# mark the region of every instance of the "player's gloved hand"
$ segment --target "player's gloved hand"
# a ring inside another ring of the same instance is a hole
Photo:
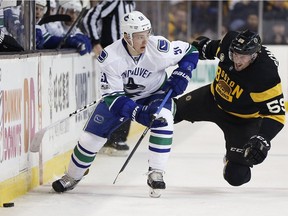
[[[1,31],[0,34],[0,51],[7,52],[17,52],[24,51],[23,47],[11,36],[9,35],[5,35],[3,31]]]
[[[173,90],[171,97],[175,97],[182,94],[185,91],[192,76],[192,72],[188,70],[185,70],[181,68],[178,68],[174,70],[169,78],[165,83],[161,89],[167,92],[171,89]]]
[[[75,38],[76,36],[78,40],[82,41],[83,44],[85,44],[85,50],[86,51],[82,50],[82,51],[84,54],[89,53],[92,51],[92,44],[90,39],[87,35],[78,33],[78,34],[75,35]],[[87,52],[85,53],[83,52]]]
[[[85,35],[79,34],[75,34],[77,35],[72,36],[74,35],[69,36],[66,40],[66,44],[68,47],[75,48],[77,49],[79,54],[81,55],[85,55],[86,53],[90,53],[92,49],[92,46],[90,40],[87,38],[85,38]]]
[[[143,106],[136,103],[132,100],[129,98],[125,96],[121,96],[114,100],[113,104],[109,107],[110,111],[117,116],[131,119],[145,126],[150,126],[153,116],[157,111],[158,110],[158,106],[152,104],[150,105]],[[156,118],[153,123],[151,127],[163,127],[168,125],[165,118]]]
[[[141,124],[145,126],[150,126],[150,124],[153,118],[154,118],[153,113],[154,115],[157,111],[158,107],[154,106],[150,106],[148,105],[144,106],[140,105],[137,105],[133,111],[132,114],[132,120],[136,121]],[[166,119],[161,117],[162,118],[156,118],[153,123],[152,126],[152,127],[156,128],[157,127],[163,127],[168,125]]]
[[[193,46],[196,47],[199,52],[199,59],[203,60],[207,59],[206,54],[205,56],[206,47],[211,41],[208,37],[202,36],[200,36],[196,38],[192,43]],[[212,57],[208,58],[211,59],[211,58]],[[214,59],[213,57],[212,59]]]
[[[271,146],[270,141],[267,140],[263,137],[259,135],[255,135],[250,138],[250,140],[244,145],[243,150],[244,148],[244,157],[247,162],[251,165],[255,165],[259,164],[263,162],[267,156],[269,149],[270,151]]]

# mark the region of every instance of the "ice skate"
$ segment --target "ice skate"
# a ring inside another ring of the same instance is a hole
[[[66,174],[61,178],[57,180],[52,183],[52,188],[53,188],[55,192],[60,193],[74,189],[76,185],[80,182],[81,179],[77,180],[73,179],[73,178]],[[88,168],[84,174],[84,176],[88,174],[89,173],[89,169]]]
[[[52,183],[52,188],[53,188],[55,192],[61,193],[66,191],[74,189],[74,187],[78,184],[80,180],[76,180],[71,177],[70,176],[66,174],[67,175],[61,176],[63,177],[57,180]]]
[[[164,172],[160,170],[155,170],[149,169],[147,183],[149,187],[149,196],[153,198],[158,198],[160,197],[162,192],[166,187],[166,185],[163,179],[163,174]]]
[[[124,142],[109,142],[109,141],[100,149],[99,153],[104,154],[111,156],[127,156],[129,151],[129,146]]]

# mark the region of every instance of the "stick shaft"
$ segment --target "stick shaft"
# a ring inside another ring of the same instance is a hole
[[[51,124],[46,127],[43,128],[36,133],[33,138],[30,145],[30,151],[33,152],[39,152],[40,148],[40,145],[44,136],[46,132],[46,131],[63,122],[64,122],[71,117],[76,115],[93,106],[99,102],[101,100],[96,100],[85,106],[71,113],[66,117]]]
[[[86,11],[86,7],[82,9],[82,10],[75,21],[70,27],[65,35],[60,42],[57,48],[58,49],[60,49],[61,48],[64,43],[65,45],[65,43],[67,39],[70,35],[75,26],[77,26],[77,25],[80,21],[84,15]]]
[[[154,121],[162,109],[169,98],[172,92],[171,88],[168,93],[166,95],[162,102],[158,108],[156,114],[155,112],[154,116],[151,121],[149,126],[145,128],[145,129],[141,136],[135,145],[131,152],[128,156],[126,160],[118,173],[113,183],[114,185],[120,173],[123,172],[130,160],[134,154],[136,150],[151,127]]]
[[[66,22],[71,21],[71,17],[69,15],[63,14],[54,14],[56,15],[52,15],[42,18],[38,23],[38,25],[42,25],[47,23],[59,21],[64,21]]]

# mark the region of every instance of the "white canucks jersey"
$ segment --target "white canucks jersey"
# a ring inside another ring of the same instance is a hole
[[[130,55],[125,47],[125,43],[123,39],[118,40],[104,49],[98,57],[101,73],[101,92],[103,97],[125,92],[131,99],[135,100],[147,97],[158,91],[166,78],[166,73],[165,69],[170,66],[176,65],[183,57],[188,52],[191,47],[189,43],[181,41],[176,41],[170,42],[165,38],[161,36],[150,36],[145,52],[141,55],[137,61]]]

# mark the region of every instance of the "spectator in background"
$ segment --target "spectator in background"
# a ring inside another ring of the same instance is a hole
[[[288,1],[275,1],[271,0],[273,1],[264,1],[263,18],[269,20],[275,19],[280,20],[287,20],[288,18]]]
[[[288,24],[287,26],[288,16],[288,1],[264,1],[263,16],[263,32],[265,32],[264,37],[264,43],[271,44],[287,44],[287,30]]]
[[[135,10],[135,1],[129,1],[119,0],[111,1],[105,0],[99,2],[96,6],[92,7],[87,13],[83,20],[83,24],[91,40],[93,47],[93,51],[97,57],[103,49],[107,46],[111,44],[115,41],[121,38],[120,25],[120,19],[127,13],[131,12]],[[131,121],[127,121],[113,132],[104,146],[99,152],[114,156],[124,156],[128,154],[129,147],[126,143],[130,127]]]
[[[265,43],[274,44],[288,44],[288,38],[286,29],[285,22],[281,21],[277,21],[273,24],[272,29],[272,35],[265,40]]]
[[[247,25],[249,25],[247,21],[249,21],[251,24],[251,17],[253,22],[255,17],[255,16],[250,17],[248,16],[252,14],[257,16],[258,12],[258,8],[259,2],[257,1],[252,1],[242,0],[244,1],[240,1],[236,2],[230,11],[228,19],[230,20],[228,30],[239,31],[243,31],[241,30],[247,29]],[[258,29],[257,27],[257,31],[258,33]]]
[[[238,19],[235,20],[231,23],[230,28],[231,30],[236,31],[243,31],[247,29],[254,32],[258,32],[259,19],[258,14],[255,13],[251,11],[252,12],[247,13],[246,16],[246,20]]]
[[[189,38],[187,38],[187,21],[188,17],[187,12],[187,5],[183,2],[181,2],[176,4],[172,7],[172,11],[169,14],[168,35],[169,33],[168,38],[170,41],[177,40],[182,40],[189,41]]]
[[[191,30],[192,28],[192,37],[194,38],[199,36],[200,35],[205,35],[208,37],[212,38],[216,38],[217,36],[217,25],[215,21],[217,20],[218,12],[218,2],[216,1],[192,1],[192,10],[191,14],[192,18],[191,19],[192,21],[191,26],[192,24]]]
[[[246,28],[244,29],[249,29],[249,30],[254,32],[258,32],[259,20],[258,14],[254,13],[250,13],[250,15],[249,13],[246,19]]]
[[[63,41],[64,45],[60,47],[72,48],[76,48],[80,55],[83,55],[87,53],[90,53],[92,48],[91,45],[90,41],[88,37],[82,34],[69,35],[64,42],[62,37],[53,35],[46,29],[45,25],[38,25],[39,22],[42,18],[46,12],[47,8],[47,4],[46,0],[36,0],[35,3],[35,7],[36,29],[36,48],[39,49],[54,49],[59,47],[61,42]]]

